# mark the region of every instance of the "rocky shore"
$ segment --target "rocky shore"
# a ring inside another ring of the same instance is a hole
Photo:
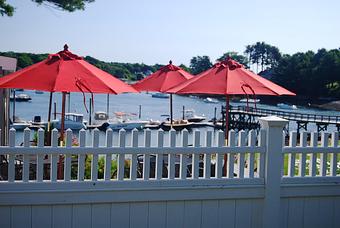
[[[336,111],[340,111],[340,100],[336,100],[338,101],[333,101],[326,103],[318,105],[315,105],[316,107],[324,109],[332,110]]]

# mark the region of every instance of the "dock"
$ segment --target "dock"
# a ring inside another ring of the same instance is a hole
[[[301,130],[307,131],[308,124],[316,124],[318,132],[323,131],[327,131],[328,125],[334,125],[339,132],[340,128],[340,116],[313,114],[302,113],[288,110],[286,111],[267,109],[256,108],[243,106],[230,106],[229,115],[230,120],[229,121],[230,125],[230,129],[235,129],[239,130],[246,129],[256,129],[260,128],[258,120],[259,117],[270,116],[277,116],[285,119],[291,121],[296,122],[297,126],[297,133]],[[222,108],[223,124],[225,119],[225,105]]]

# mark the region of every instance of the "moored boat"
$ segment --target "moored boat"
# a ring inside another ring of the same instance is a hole
[[[127,113],[121,112],[115,112],[115,118],[111,119],[107,119],[109,118],[102,113],[106,113],[104,112],[98,112],[97,118],[101,118],[102,124],[99,128],[101,130],[107,130],[105,129],[110,128],[113,130],[118,130],[123,129],[128,130],[139,129],[143,129],[145,125],[149,124],[150,122],[151,121],[141,120],[136,120],[130,119],[134,114]],[[104,119],[107,118],[106,120]]]
[[[218,103],[218,100],[213,98],[208,97],[203,100],[203,101],[207,103]]]
[[[72,130],[77,130],[86,129],[86,124],[85,126],[86,121],[84,121],[83,116],[83,114],[73,113],[67,113],[65,114],[64,129],[68,129],[69,128]],[[55,128],[60,129],[61,127],[61,121],[58,119],[51,121],[52,128]]]
[[[196,115],[194,110],[190,109],[192,110],[185,110],[184,113],[184,118],[190,122],[200,122],[206,119],[204,115],[198,116],[200,115]]]
[[[175,120],[171,123],[173,124],[170,124],[170,121],[168,121],[161,123],[160,127],[164,130],[170,130],[172,128],[176,130],[182,130],[186,128],[187,129],[191,128],[193,125],[193,123],[188,121],[189,120]]]
[[[14,128],[14,129],[19,131],[23,130],[28,127],[30,127],[31,124],[27,121],[21,119],[16,116],[15,117],[15,118],[13,122],[11,123],[10,124],[10,128]]]
[[[247,103],[259,103],[260,101],[260,99],[248,99],[244,98],[240,100],[238,101],[240,102],[245,103],[249,102]]]
[[[107,122],[108,122],[109,117],[107,113],[104,111],[98,111],[96,112],[95,112],[94,116],[93,125],[97,125],[100,126]]]
[[[278,103],[277,106],[278,107],[281,109],[294,110],[298,109],[296,105],[291,105],[283,103]]]
[[[15,96],[15,101],[20,102],[24,102],[32,100],[32,99],[29,95],[25,94],[18,94],[16,95]],[[10,100],[14,100],[14,97],[12,96],[10,96]]]
[[[151,97],[158,98],[169,98],[169,94],[163,93],[155,93],[151,95],[153,96]]]

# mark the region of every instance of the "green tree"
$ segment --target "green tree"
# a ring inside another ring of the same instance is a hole
[[[180,64],[179,67],[183,69],[185,71],[191,73],[191,69],[185,65],[184,64]]]
[[[266,70],[264,69],[275,67],[280,59],[281,57],[280,51],[277,47],[267,44],[264,42],[256,42],[255,44],[246,46],[245,54],[247,55],[249,59],[249,63],[254,64],[256,64],[257,70],[257,72],[260,65],[261,67],[261,71]]]
[[[29,55],[25,53],[23,53],[23,54],[19,56],[17,60],[18,60],[18,65],[20,68],[24,68],[33,64],[33,62]]]
[[[84,10],[85,8],[85,4],[88,3],[94,2],[96,0],[32,0],[40,5],[42,4],[46,4],[54,7],[57,9],[66,10],[64,11],[72,12],[78,10]],[[0,0],[0,12],[1,16],[7,15],[8,16],[12,16],[15,10],[15,8],[11,5],[7,3],[6,4],[6,0]]]
[[[209,57],[207,56],[196,56],[198,57],[193,57],[190,62],[190,69],[192,74],[196,75],[212,67],[212,64]]]
[[[14,7],[6,3],[6,0],[0,0],[0,12],[1,16],[7,15],[8,16],[12,16],[14,11]]]
[[[248,66],[248,61],[247,57],[241,54],[237,54],[239,53],[237,52],[229,51],[231,52],[227,52],[222,55],[222,56],[217,59],[217,61],[222,61],[226,59],[228,57],[230,57],[235,60],[241,64],[245,66]]]
[[[316,53],[310,51],[303,53],[298,53],[291,55],[283,55],[277,66],[273,68],[273,80],[276,82],[300,95],[310,98],[331,97],[336,98],[340,98],[340,50],[336,49],[327,51],[326,49],[321,49]]]

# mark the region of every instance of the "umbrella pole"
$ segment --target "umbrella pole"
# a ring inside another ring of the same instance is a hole
[[[109,94],[107,94],[107,108],[106,106],[107,111],[106,111],[109,116]]]
[[[173,105],[172,94],[170,94],[170,125],[172,129],[173,123]]]
[[[66,96],[66,92],[62,92],[62,107],[61,122],[60,137],[60,141],[63,142],[64,140],[64,131],[65,125],[64,127],[65,121],[65,104]]]
[[[225,139],[228,140],[229,124],[229,95],[226,95],[226,108],[225,112],[226,111],[225,115],[226,121],[225,120],[226,125],[225,130]]]
[[[51,117],[52,103],[53,92],[50,92],[49,100],[49,104],[48,119],[48,127],[47,129],[49,133],[50,131],[50,125]]]
[[[51,116],[52,104],[52,100],[53,92],[50,92],[49,103],[48,119],[47,130],[47,145],[51,145],[51,128],[50,130],[51,126]]]
[[[226,100],[225,117],[225,125],[226,123],[225,130],[225,135],[226,143],[228,140],[229,124],[229,95],[226,95]],[[227,175],[227,156],[225,153],[224,158],[224,174]]]
[[[12,120],[14,124],[15,120],[15,115],[16,101],[16,97],[15,99],[16,94],[16,90],[14,88],[13,90],[13,115]]]
[[[66,96],[66,92],[62,92],[62,109],[61,120],[60,137],[59,139],[61,147],[63,145],[64,137],[64,129],[65,113],[65,109],[66,103],[65,105]],[[57,176],[58,179],[63,179],[63,156],[61,155],[59,155],[58,171]]]

